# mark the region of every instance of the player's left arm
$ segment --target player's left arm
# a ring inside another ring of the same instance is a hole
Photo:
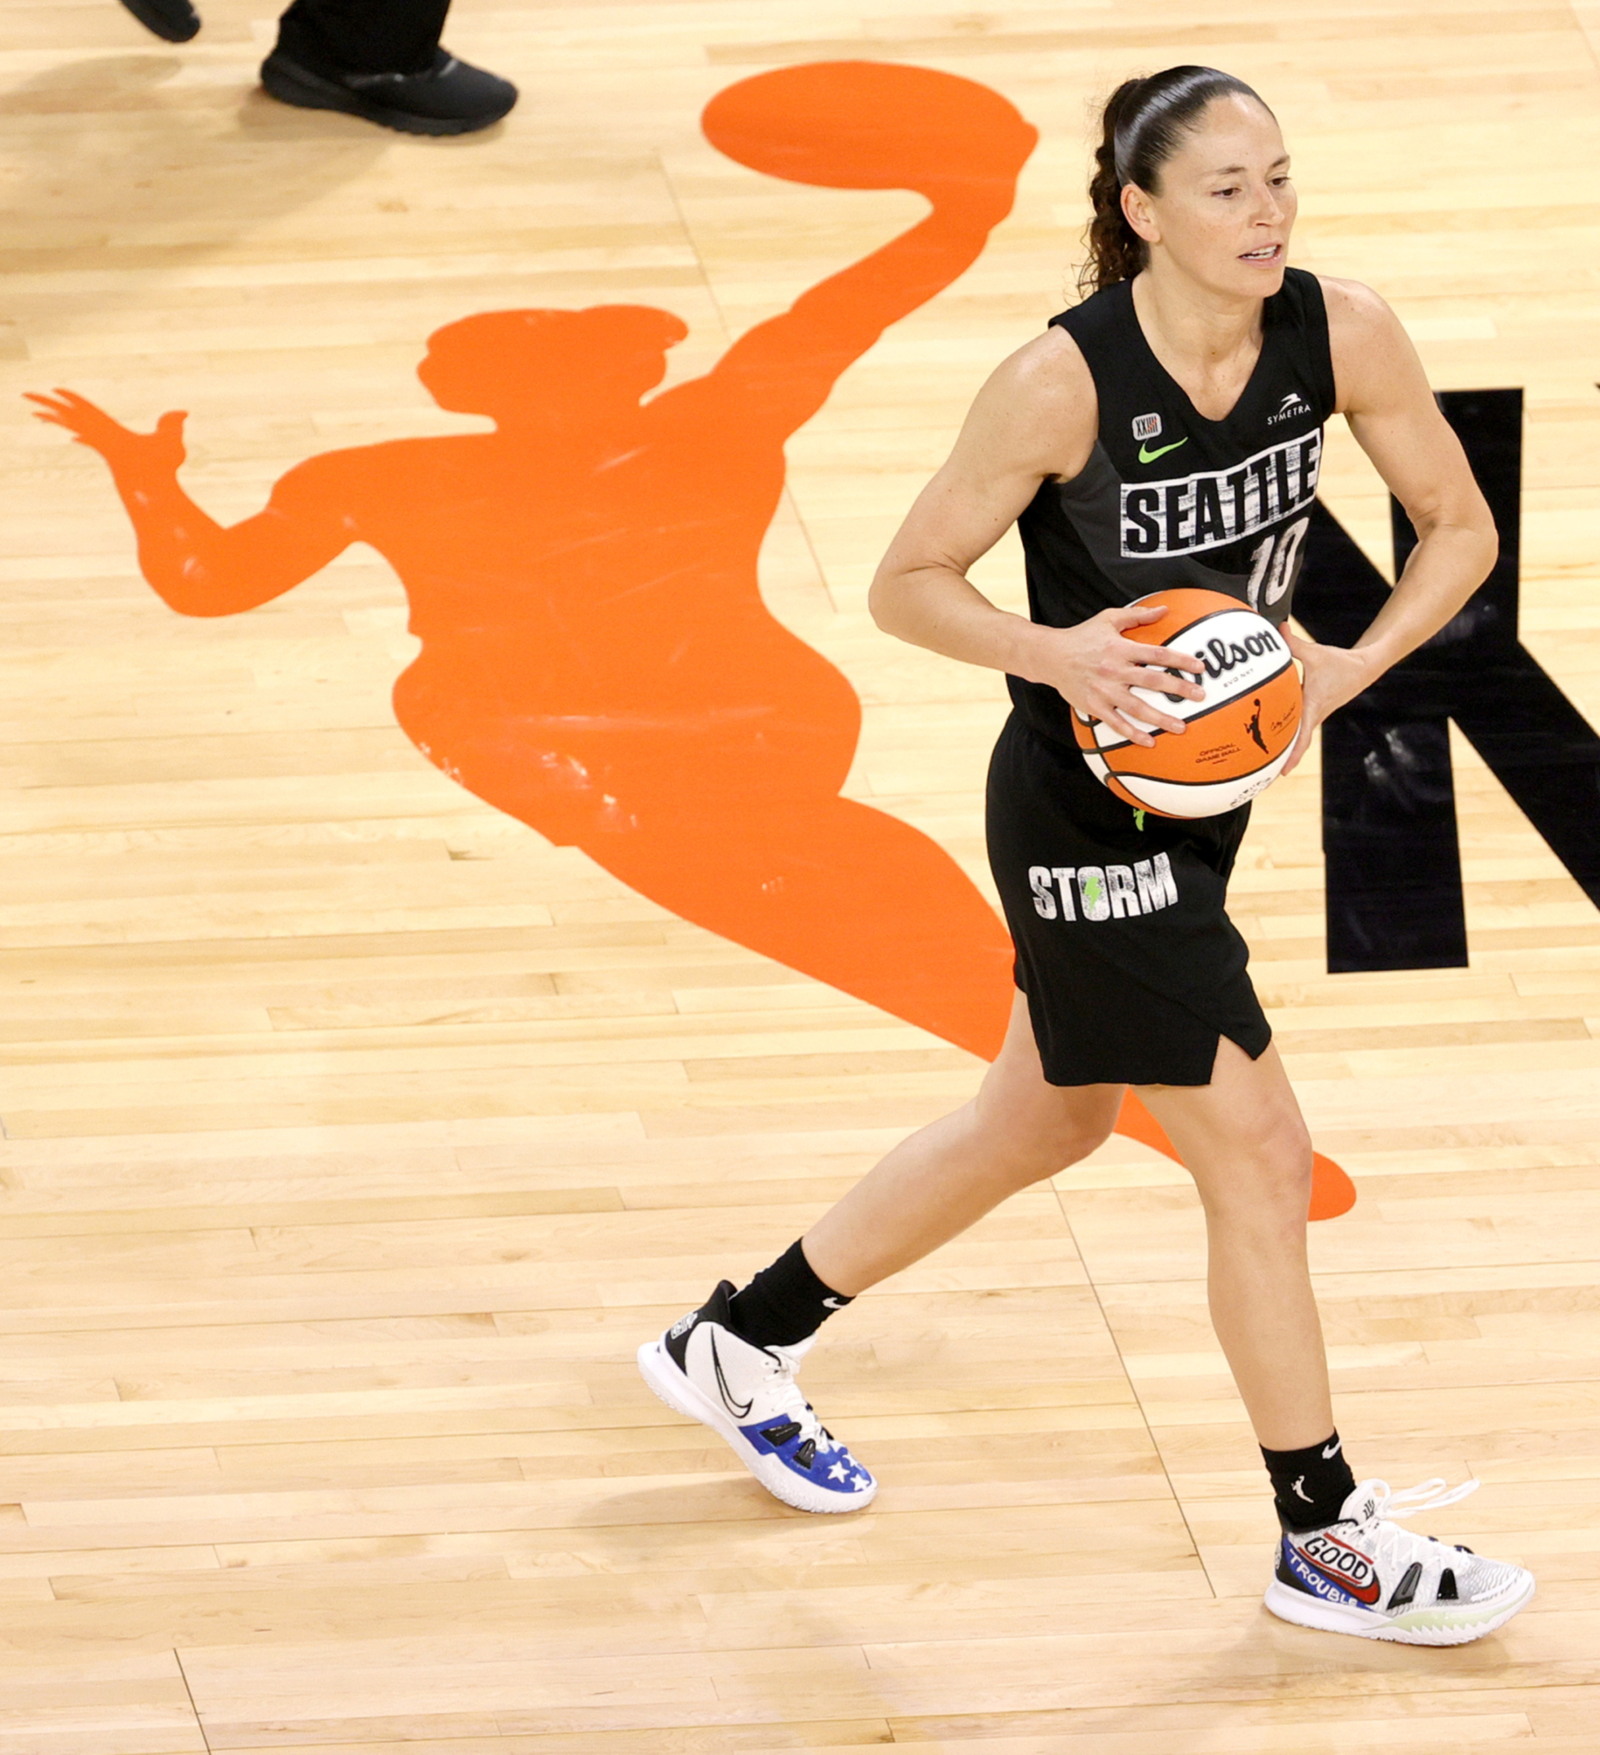
[[[1445,626],[1487,576],[1497,557],[1498,540],[1492,518],[1456,435],[1440,412],[1412,343],[1394,313],[1379,296],[1358,282],[1323,279],[1338,405],[1357,440],[1411,520],[1419,538],[1386,604],[1352,649],[1328,647],[1290,633],[1291,648],[1304,667],[1305,697],[1301,729],[1286,772],[1298,763],[1319,723]]]

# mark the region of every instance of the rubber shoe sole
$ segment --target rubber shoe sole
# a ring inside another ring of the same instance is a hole
[[[456,135],[482,130],[503,119],[510,109],[492,115],[471,117],[436,117],[421,115],[371,101],[333,81],[326,80],[296,65],[270,55],[260,68],[261,84],[272,97],[293,107],[328,110],[348,114],[400,132],[436,137]]]
[[[165,5],[158,0],[122,0],[125,9],[150,32],[165,41],[180,43],[192,40],[201,28],[201,19],[192,7],[179,0],[169,0]]]
[[[1469,1643],[1498,1629],[1522,1609],[1535,1595],[1535,1582],[1531,1576],[1500,1598],[1454,1608],[1438,1605],[1414,1610],[1383,1620],[1365,1611],[1323,1601],[1275,1580],[1265,1592],[1265,1607],[1281,1619],[1306,1627],[1371,1639],[1430,1646],[1449,1646]]]
[[[799,1511],[826,1515],[859,1511],[876,1496],[876,1481],[868,1490],[849,1497],[819,1489],[808,1495],[804,1483],[776,1457],[749,1455],[749,1447],[732,1419],[698,1390],[665,1351],[658,1339],[641,1345],[637,1353],[638,1368],[646,1383],[662,1403],[677,1413],[699,1421],[720,1436],[759,1483],[777,1499]]]

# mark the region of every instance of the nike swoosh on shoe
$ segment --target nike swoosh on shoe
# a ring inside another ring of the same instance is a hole
[[[753,1405],[753,1399],[740,1404],[731,1396],[718,1352],[714,1333],[708,1333],[716,1379],[721,1398],[725,1406],[735,1419],[747,1418]]]

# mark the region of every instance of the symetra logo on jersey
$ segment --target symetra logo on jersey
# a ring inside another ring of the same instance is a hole
[[[1180,555],[1227,547],[1310,505],[1316,493],[1323,437],[1320,429],[1264,450],[1234,468],[1155,483],[1121,485],[1121,553],[1124,558]]]

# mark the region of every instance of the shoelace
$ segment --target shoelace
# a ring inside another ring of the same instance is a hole
[[[800,1393],[794,1378],[800,1362],[791,1349],[774,1346],[764,1350],[780,1361],[776,1375],[785,1381],[800,1403],[799,1409],[786,1409],[788,1419],[798,1426],[802,1444],[807,1439],[814,1441],[818,1453],[830,1453],[843,1448],[821,1424],[810,1403]]]
[[[1381,1479],[1364,1483],[1373,1503],[1372,1513],[1358,1526],[1388,1591],[1393,1589],[1412,1562],[1421,1561],[1436,1583],[1442,1567],[1459,1565],[1461,1550],[1401,1527],[1396,1520],[1457,1503],[1476,1490],[1480,1483],[1475,1478],[1451,1489],[1442,1477],[1437,1477],[1396,1493]]]
[[[1442,1508],[1459,1502],[1478,1489],[1480,1483],[1475,1477],[1451,1489],[1443,1477],[1436,1477],[1415,1486],[1395,1493],[1386,1481],[1374,1480],[1369,1484],[1374,1503],[1372,1518],[1366,1521],[1401,1520],[1425,1511]]]

